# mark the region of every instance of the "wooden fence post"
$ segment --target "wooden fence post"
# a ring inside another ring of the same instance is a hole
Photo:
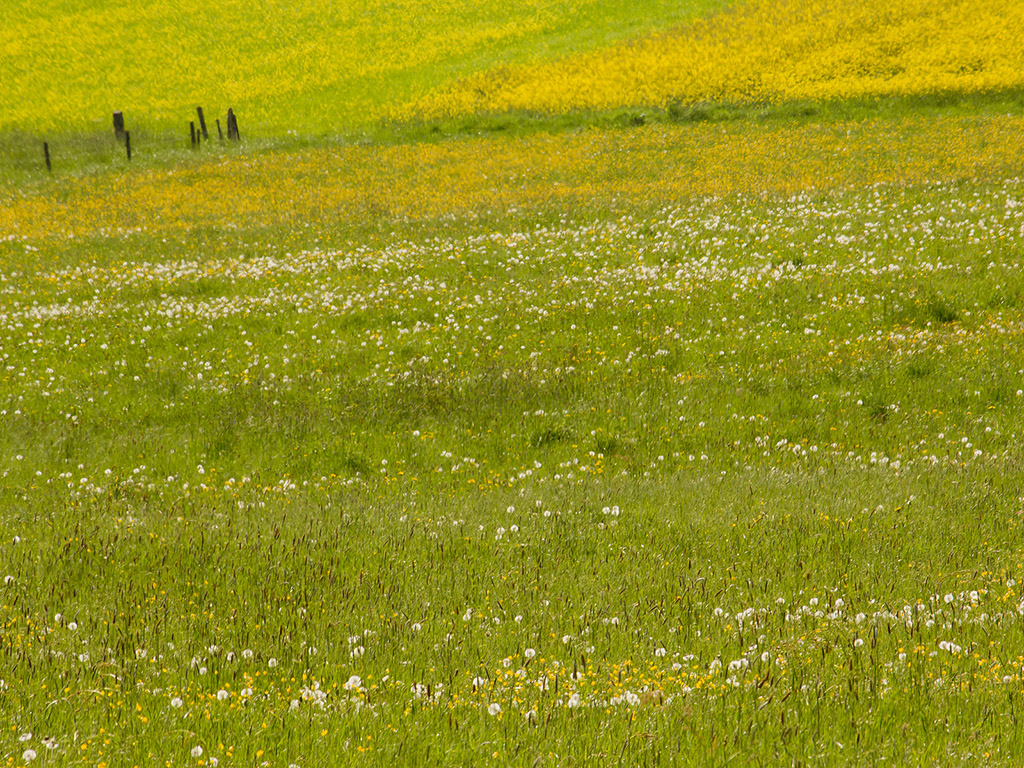
[[[232,108],[229,108],[227,112],[227,131],[228,139],[238,141],[240,140],[240,136],[237,123],[237,119]]]
[[[131,161],[132,156],[130,136],[130,132],[126,130],[124,134],[125,140],[125,144],[127,159],[129,161]]]
[[[223,141],[224,138],[219,119],[216,119],[216,124],[218,135],[219,141]]]
[[[52,173],[51,159],[49,150],[48,143],[44,141],[44,155],[46,168],[48,172]]]
[[[190,142],[191,148],[196,149],[197,139],[196,134],[195,125],[194,121],[190,121]]]
[[[125,129],[125,123],[123,114],[121,111],[113,112],[113,125],[115,137],[118,141],[124,139]]]
[[[197,107],[197,113],[201,132],[203,140],[207,140],[209,136],[202,107]]]

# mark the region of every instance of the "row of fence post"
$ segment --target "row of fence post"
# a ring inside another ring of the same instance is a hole
[[[113,127],[115,139],[124,144],[127,160],[131,162],[132,156],[131,133],[126,128],[123,112],[119,111],[113,113]],[[189,123],[190,131],[190,146],[194,149],[199,148],[201,142],[209,141],[209,134],[202,106],[196,108],[199,125],[198,131],[194,120]],[[240,136],[237,119],[232,108],[228,108],[226,121],[227,137],[229,141],[240,141]],[[45,165],[48,172],[53,173],[50,144],[44,140],[43,146]],[[219,118],[215,120],[219,140],[223,141],[224,137]]]

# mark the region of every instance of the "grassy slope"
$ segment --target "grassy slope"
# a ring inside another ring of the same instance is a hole
[[[193,763],[196,745],[225,764],[423,763],[723,763],[739,754],[770,760],[865,761],[1011,762],[1019,752],[1019,589],[1024,561],[1019,542],[1022,282],[1019,249],[1020,118],[964,115],[814,123],[727,123],[241,156],[34,183],[4,200],[21,233],[2,244],[1,508],[5,687],[0,752],[14,759],[52,735],[51,764],[92,761]],[[308,685],[328,692],[322,710]]]
[[[0,203],[0,522],[0,710],[0,756],[16,766],[32,748],[49,764],[193,764],[214,756],[223,764],[725,764],[739,757],[777,762],[1013,764],[1020,752],[1021,663],[1020,427],[1024,405],[1020,119],[1013,92],[949,105],[908,101],[780,108],[766,122],[744,107],[675,116],[685,124],[621,128],[548,134],[504,117],[506,137],[362,147],[319,140],[149,154],[126,170],[102,141],[51,179],[16,163]],[[440,129],[477,132],[502,122],[443,123]]]
[[[312,0],[284,3],[268,0],[208,4],[183,12],[180,3],[163,0],[144,5],[113,1],[29,3],[18,0],[5,6],[5,23],[0,33],[0,94],[5,104],[0,129],[50,133],[107,130],[113,110],[124,110],[130,128],[161,132],[188,125],[197,104],[204,105],[213,119],[232,105],[249,131],[280,134],[293,128],[304,134],[334,133],[387,116],[393,107],[454,79],[497,65],[544,60],[579,50],[587,50],[664,27],[723,5],[722,0],[656,1],[639,5],[621,0],[591,0],[572,4],[554,0],[535,0],[496,4],[477,0],[411,0],[363,3]]]

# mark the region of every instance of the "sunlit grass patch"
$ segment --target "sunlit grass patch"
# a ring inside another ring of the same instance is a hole
[[[36,132],[108,130],[113,110],[124,110],[130,129],[185,131],[197,105],[205,106],[211,121],[232,106],[240,116],[242,131],[332,133],[389,117],[396,106],[454,79],[497,64],[536,61],[642,34],[722,6],[721,0],[635,3],[611,0],[566,3],[561,0],[527,0],[496,5],[478,0],[413,0],[361,3],[317,0],[240,2],[232,0],[182,11],[180,3],[159,0],[142,6],[110,1],[32,3],[15,0],[5,5],[5,22],[0,32],[0,96],[5,105],[0,128]]]

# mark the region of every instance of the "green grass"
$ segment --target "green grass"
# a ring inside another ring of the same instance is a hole
[[[355,220],[325,214],[300,223],[98,235],[80,240],[8,238],[0,246],[0,579],[1,756],[15,766],[33,748],[39,764],[296,764],[697,765],[753,762],[1013,764],[1022,746],[1021,496],[1024,380],[1020,180],[1001,178],[858,187],[797,195],[631,199],[603,186],[578,210],[554,204],[409,221],[370,211]],[[84,169],[101,186],[119,177]],[[567,171],[566,185],[593,181]],[[45,183],[22,194],[48,196]]]
[[[140,7],[117,0],[27,2],[17,0],[5,8],[7,24],[0,34],[0,89],[7,107],[0,119],[0,129],[53,135],[65,131],[91,133],[108,129],[113,111],[124,110],[128,127],[154,133],[181,132],[195,116],[195,105],[203,105],[212,119],[233,106],[246,130],[281,136],[291,129],[316,136],[373,124],[402,103],[468,74],[497,66],[549,59],[642,35],[724,7],[724,0],[654,1],[639,5],[622,0],[592,0],[570,4],[555,0],[495,4],[469,0],[352,3],[346,0],[225,2],[183,11],[179,3],[162,0]]]

